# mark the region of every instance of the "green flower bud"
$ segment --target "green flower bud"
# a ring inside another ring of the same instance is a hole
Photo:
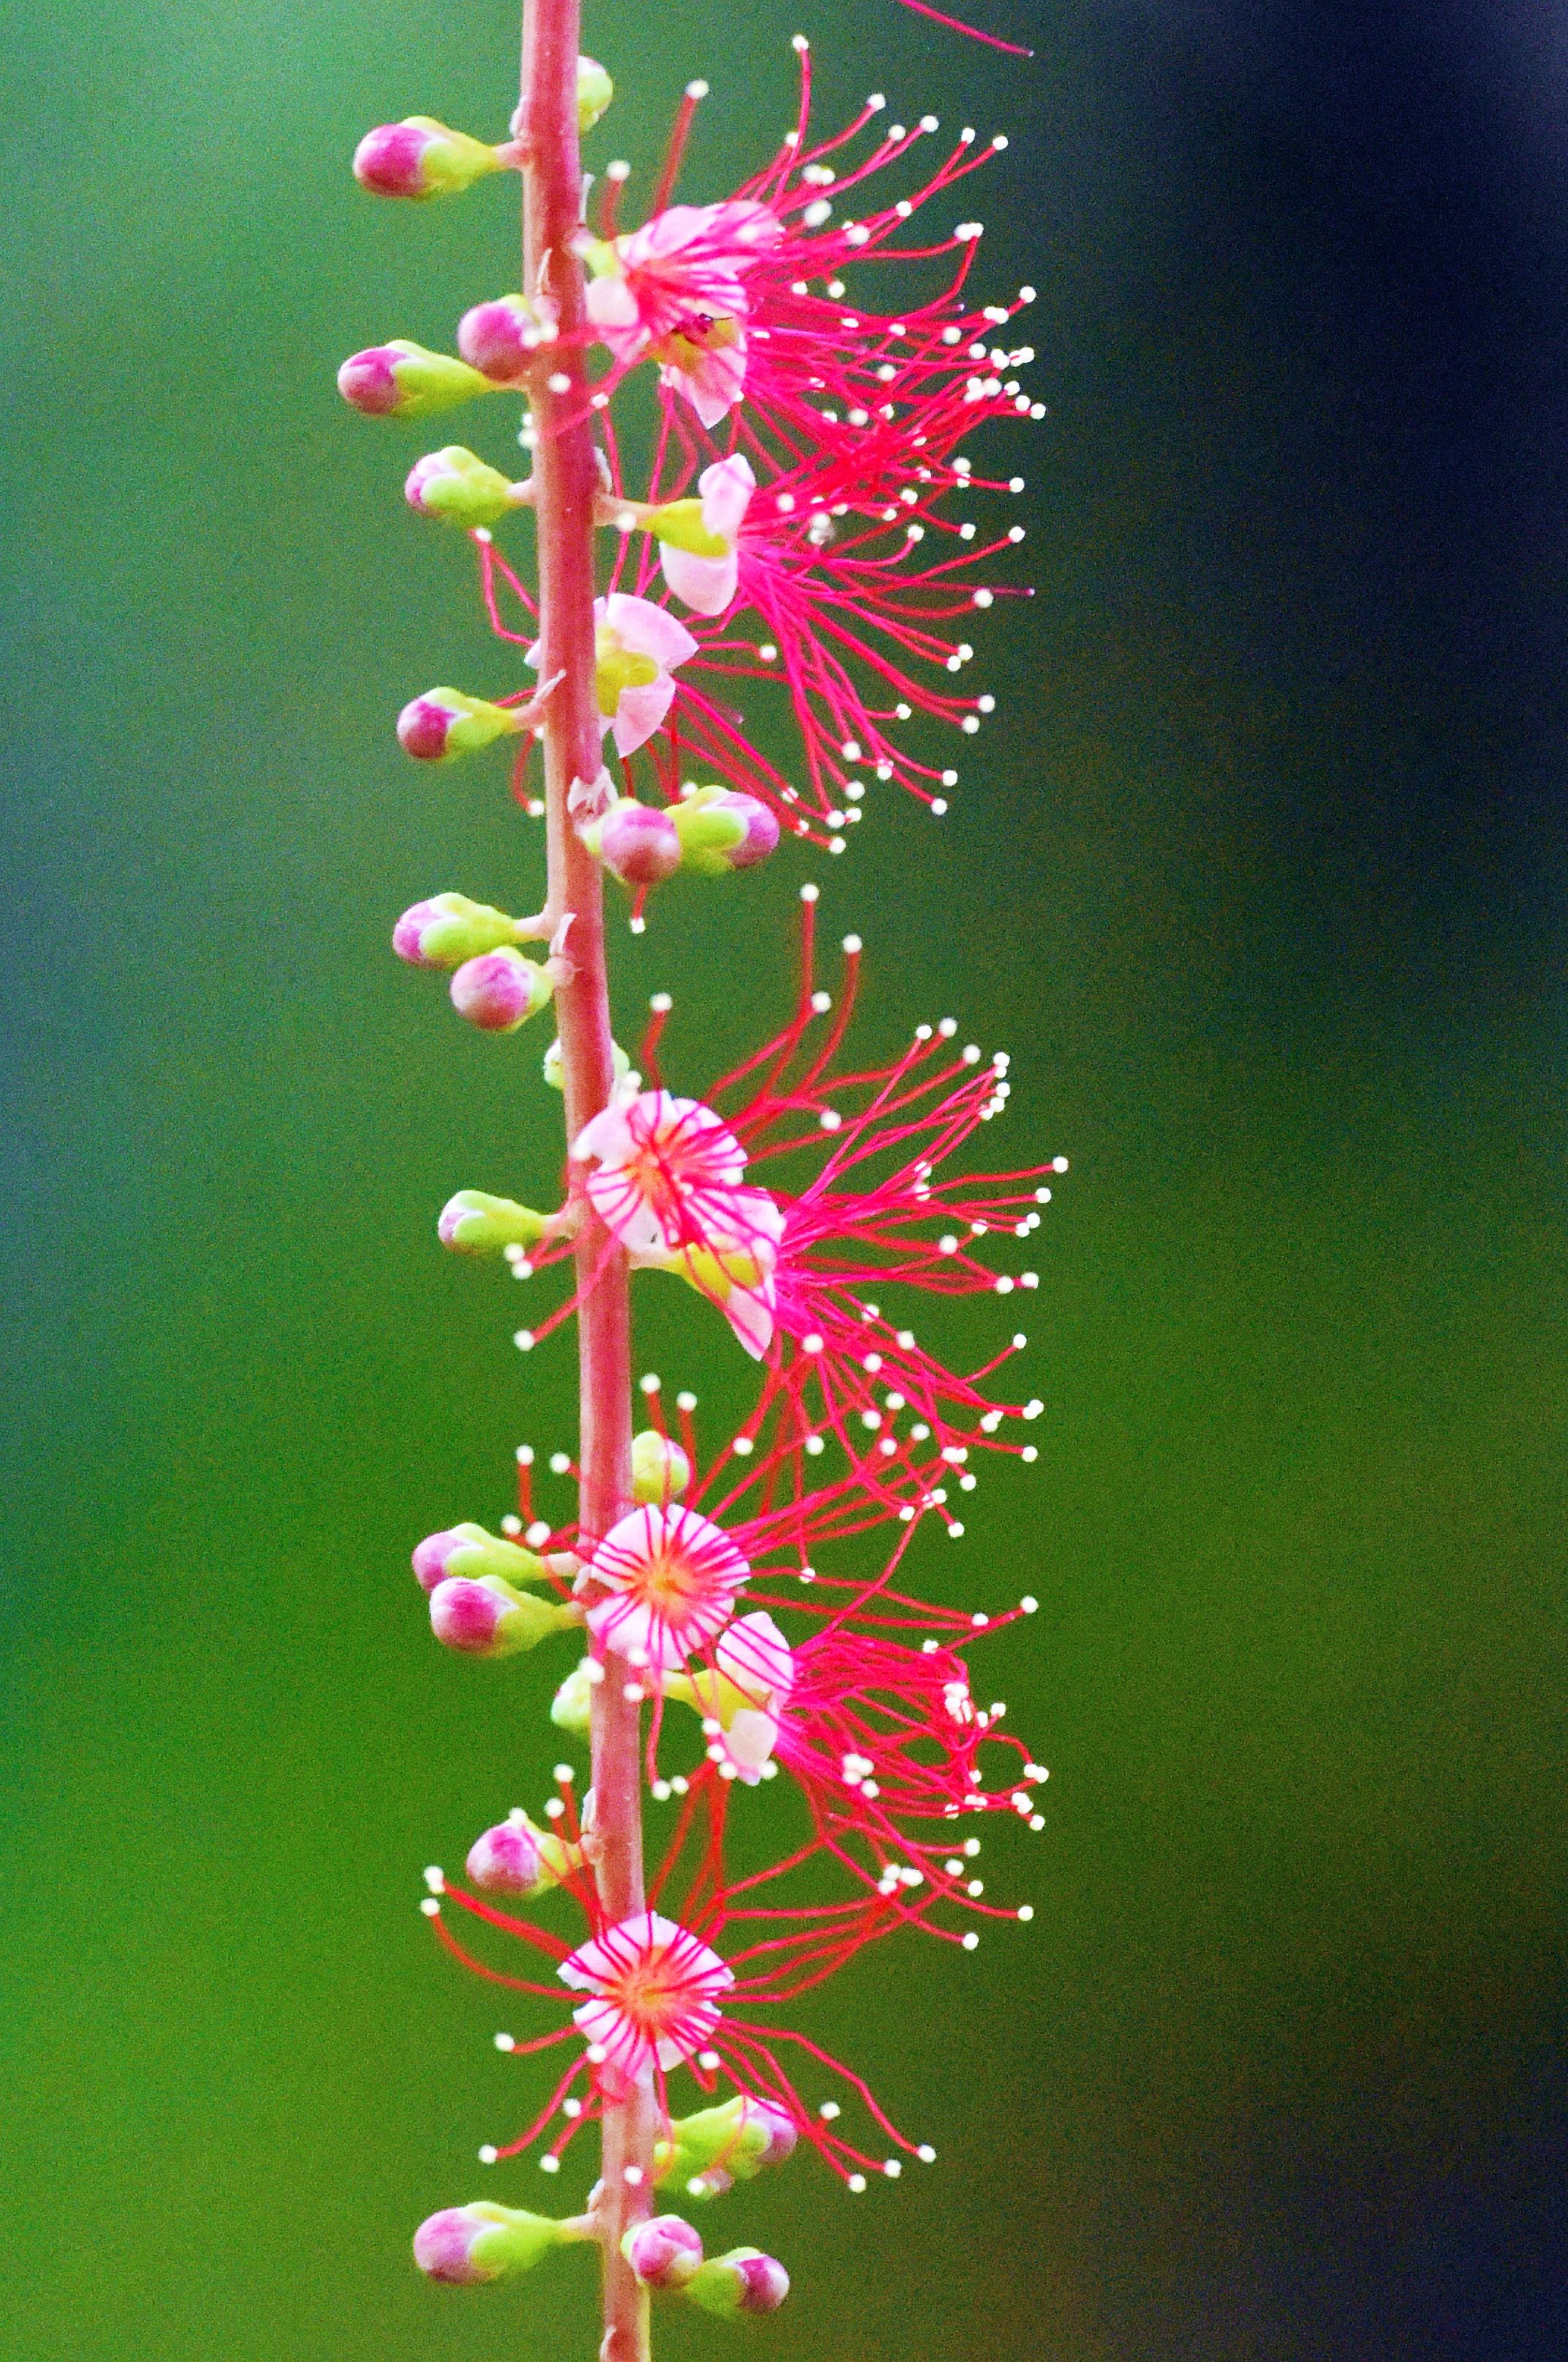
[[[591,1677],[590,1668],[594,1661],[585,1658],[557,1691],[550,1708],[550,1721],[558,1728],[578,1735],[587,1734],[590,1730],[592,1693],[597,1684]]]
[[[548,1087],[558,1092],[564,1090],[564,1078],[561,1059],[560,1043],[558,1036],[551,1043],[543,1060],[543,1077]],[[618,1083],[631,1072],[630,1057],[617,1043],[613,1047],[613,1076]]]
[[[795,2148],[796,2128],[783,2113],[763,2103],[738,2094],[727,2102],[671,2123],[670,2136],[657,2143],[654,2153],[655,2186],[669,2186],[684,2197],[698,2201],[720,2195],[736,2180],[753,2180],[763,2166],[782,2161]]]
[[[642,1505],[664,1505],[681,1496],[690,1483],[691,1468],[686,1452],[672,1440],[651,1429],[635,1435],[632,1449],[633,1498]]]
[[[421,900],[403,913],[393,931],[392,949],[407,964],[431,969],[452,969],[476,955],[516,941],[516,923],[503,911],[475,902],[459,894],[448,892]]]
[[[426,1537],[413,1552],[413,1568],[425,1592],[432,1592],[439,1583],[453,1577],[478,1578],[493,1575],[512,1584],[528,1584],[545,1580],[547,1573],[543,1562],[531,1551],[508,1540],[497,1537],[477,1523],[466,1522]]]
[[[606,114],[613,96],[613,83],[606,70],[593,59],[580,55],[578,62],[577,93],[578,126],[580,136],[586,134]]]
[[[715,788],[703,789],[670,808],[670,816],[681,844],[681,868],[698,875],[728,876],[733,865],[726,856],[745,842],[745,818],[717,800],[723,791]]]
[[[404,491],[407,502],[421,514],[454,524],[466,530],[491,526],[520,503],[508,479],[464,447],[449,446],[420,458],[406,478]]]
[[[459,1253],[496,1252],[512,1245],[526,1248],[536,1243],[545,1231],[547,1217],[516,1202],[477,1190],[467,1189],[457,1192],[443,1208],[438,1221],[439,1242]]]
[[[764,861],[777,847],[779,833],[776,818],[756,799],[743,793],[713,786],[701,788],[668,809],[681,848],[681,870],[709,877],[725,876]]]

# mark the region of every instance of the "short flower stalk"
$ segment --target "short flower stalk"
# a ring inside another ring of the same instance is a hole
[[[1045,1769],[972,1687],[969,1650],[1035,1612],[1033,1597],[963,1611],[920,1598],[911,1571],[933,1537],[962,1540],[966,1497],[1008,1462],[1032,1463],[1042,1401],[1009,1380],[1029,1337],[988,1302],[1039,1289],[1027,1256],[1065,1160],[976,1173],[970,1149],[1010,1099],[1007,1055],[959,1042],[954,1019],[917,1023],[898,1055],[867,1065],[847,1053],[863,947],[850,935],[830,983],[819,983],[815,881],[799,882],[801,969],[791,1019],[728,1074],[703,1074],[661,993],[631,1054],[610,1032],[607,924],[674,924],[709,891],[740,894],[795,842],[842,854],[880,786],[903,786],[941,816],[959,775],[948,745],[977,734],[995,701],[963,686],[978,613],[1023,590],[1006,570],[1021,530],[980,525],[966,511],[1021,487],[966,448],[1042,410],[1019,377],[1033,355],[1001,337],[1032,291],[978,304],[978,223],[910,226],[1007,145],[966,129],[922,171],[935,118],[887,126],[879,93],[840,131],[814,129],[805,41],[797,127],[738,191],[703,206],[675,193],[705,83],[689,85],[647,217],[622,225],[627,167],[605,165],[591,224],[579,146],[613,100],[610,73],[580,52],[578,0],[524,0],[523,93],[504,139],[488,143],[422,114],[366,134],[353,172],[370,195],[423,204],[516,175],[524,196],[520,283],[468,308],[447,354],[397,337],[351,356],[337,381],[353,410],[393,425],[477,403],[480,425],[521,414],[525,470],[455,440],[402,462],[413,516],[467,534],[508,679],[492,698],[443,684],[410,697],[395,734],[425,774],[508,747],[512,795],[545,829],[539,906],[524,916],[450,889],[412,902],[392,928],[392,951],[482,1034],[544,1038],[543,1083],[561,1095],[565,1148],[536,1172],[480,1171],[438,1211],[437,1242],[458,1256],[500,1258],[528,1291],[521,1353],[575,1338],[580,1407],[573,1451],[517,1453],[515,1506],[493,1527],[465,1517],[418,1541],[411,1562],[437,1642],[490,1663],[590,1765],[558,1764],[551,1795],[467,1838],[463,1879],[429,1868],[422,1907],[443,1950],[520,2011],[495,2047],[532,2078],[523,2130],[479,2150],[484,2165],[573,2171],[590,2130],[599,2155],[578,2210],[556,2216],[484,2198],[436,2208],[414,2234],[414,2260],[431,2283],[469,2289],[525,2279],[564,2247],[597,2250],[603,2298],[599,2362],[647,2362],[655,2305],[678,2301],[737,2323],[780,2308],[791,2273],[754,2246],[720,2246],[690,2220],[798,2156],[857,2196],[936,2153],[892,2120],[862,2072],[810,2034],[809,1995],[872,1945],[930,1937],[962,1950],[1033,1912],[976,1864],[992,1831],[1039,1830]],[[736,1429],[714,1435],[693,1391],[633,1374],[632,1291],[681,1282],[708,1359],[755,1373],[754,1406]],[[917,1330],[935,1298],[981,1298],[993,1316],[970,1368]],[[651,465],[630,482],[613,403],[634,372],[650,383],[659,419]],[[769,689],[800,734],[798,786],[731,702],[737,685]],[[788,1840],[758,1869],[756,1838],[780,1780],[798,1798]],[[900,310],[870,300],[888,265],[926,267]]]

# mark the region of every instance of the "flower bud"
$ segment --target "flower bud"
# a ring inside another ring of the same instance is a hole
[[[450,996],[457,1011],[482,1031],[511,1033],[548,1003],[555,988],[547,970],[513,949],[504,947],[465,962],[451,977]]]
[[[767,2313],[778,2310],[790,2291],[790,2277],[781,2263],[754,2248],[739,2247],[703,2264],[687,2284],[683,2292],[703,2310],[719,2316]]]
[[[483,1253],[515,1246],[525,1248],[536,1244],[545,1232],[547,1217],[509,1199],[471,1189],[458,1191],[444,1206],[437,1222],[439,1242],[458,1253]]]
[[[607,71],[593,59],[580,55],[578,62],[577,93],[578,127],[580,137],[587,133],[605,114],[613,98],[613,83]]]
[[[536,308],[520,293],[510,293],[471,307],[458,323],[458,346],[463,359],[491,385],[512,386],[523,381],[542,345],[553,342],[553,325],[542,319]]]
[[[460,1653],[499,1659],[532,1649],[550,1634],[581,1621],[581,1611],[569,1605],[558,1606],[531,1594],[519,1594],[500,1577],[489,1576],[477,1580],[453,1576],[438,1584],[429,1597],[432,1631],[442,1644]]]
[[[509,1821],[485,1831],[469,1849],[465,1862],[468,1875],[481,1891],[522,1897],[534,1893],[539,1883],[542,1867],[539,1849],[527,1825]]]
[[[406,478],[404,491],[407,502],[421,514],[454,524],[466,530],[491,526],[516,505],[509,480],[464,447],[449,446],[420,458]]]
[[[662,1505],[679,1497],[690,1484],[691,1471],[689,1456],[675,1440],[650,1429],[634,1436],[632,1449],[633,1498],[641,1505]]]
[[[740,2095],[671,2124],[669,2137],[655,2146],[655,2184],[670,2184],[696,2201],[719,2195],[735,2181],[752,2180],[764,2166],[783,2162],[794,2150],[798,2135],[795,2125],[783,2111],[749,2096]]]
[[[425,2277],[448,2285],[483,2285],[530,2268],[568,2235],[562,2226],[549,2218],[486,2202],[442,2210],[422,2222],[413,2240],[414,2261]]]
[[[670,816],[681,844],[681,868],[697,874],[716,877],[756,866],[774,853],[779,839],[779,822],[757,799],[742,792],[705,788],[670,808]]]
[[[584,1849],[536,1826],[518,1811],[504,1823],[484,1832],[469,1851],[466,1863],[468,1874],[481,1891],[520,1898],[535,1897],[561,1884],[584,1864]]]
[[[473,956],[515,940],[514,922],[499,910],[472,901],[459,894],[447,892],[422,900],[404,911],[395,925],[392,941],[395,955],[411,965],[430,969],[451,969]]]
[[[520,1545],[494,1536],[476,1523],[467,1522],[429,1535],[414,1550],[412,1560],[414,1573],[427,1595],[450,1577],[498,1576],[513,1584],[539,1582],[547,1572],[542,1560]]]
[[[560,1043],[558,1037],[551,1043],[543,1061],[543,1078],[547,1086],[558,1092],[564,1091],[564,1077],[562,1066]],[[631,1072],[630,1057],[619,1043],[613,1043],[613,1066],[616,1083],[623,1081]]]
[[[375,194],[419,201],[464,191],[477,180],[502,169],[507,160],[501,152],[428,116],[416,116],[370,130],[359,142],[353,159],[353,172],[359,184]]]
[[[703,2261],[703,2247],[700,2235],[678,2214],[657,2216],[633,2225],[622,2237],[622,2252],[640,2284],[650,2289],[669,2290],[686,2288]]]
[[[469,696],[447,686],[439,686],[409,702],[398,715],[397,734],[404,752],[419,760],[441,761],[482,748],[502,735],[518,734],[523,725],[516,712]]]
[[[350,356],[337,372],[337,387],[344,399],[365,415],[414,417],[453,407],[492,389],[490,380],[462,360],[426,349],[413,341],[400,338]]]
[[[585,1658],[556,1692],[550,1709],[550,1721],[558,1728],[579,1735],[588,1734],[591,1727],[592,1693],[596,1684],[591,1677],[589,1669],[593,1661]]]
[[[682,846],[669,812],[624,798],[596,824],[597,850],[606,867],[623,883],[633,887],[657,884],[671,876],[681,864]]]

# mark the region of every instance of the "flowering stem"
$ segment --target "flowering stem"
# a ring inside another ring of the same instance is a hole
[[[614,1077],[604,952],[602,871],[577,837],[567,800],[574,779],[591,782],[599,773],[601,736],[595,690],[593,524],[599,480],[582,363],[583,281],[571,242],[581,217],[577,102],[579,0],[525,0],[519,144],[524,166],[525,292],[548,294],[560,327],[559,343],[547,350],[532,396],[537,439],[534,479],[538,563],[541,679],[560,678],[543,709],[549,907],[571,976],[556,991],[568,1142],[609,1101]],[[585,1200],[575,1248],[580,1289],[580,1520],[583,1534],[602,1537],[630,1506],[631,1376],[628,1263]],[[656,2106],[646,2083],[604,2111],[601,2220],[605,2323],[602,2362],[646,2362],[649,2301],[620,2253],[623,2231],[650,2211]],[[614,1925],[644,1908],[638,1705],[624,1695],[633,1670],[612,1656],[593,1696],[591,1754],[599,1848],[596,1876],[605,1920]]]

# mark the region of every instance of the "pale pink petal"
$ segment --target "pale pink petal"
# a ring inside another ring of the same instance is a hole
[[[756,482],[750,464],[742,454],[734,454],[704,469],[699,480],[702,521],[708,531],[733,542],[745,517]]]
[[[675,683],[666,672],[651,683],[625,688],[620,692],[614,714],[610,723],[618,752],[624,757],[631,756],[653,735],[662,723],[675,695]]]
[[[726,1753],[743,1784],[756,1785],[761,1777],[763,1767],[772,1757],[779,1726],[773,1716],[756,1709],[742,1708],[734,1714],[724,1738]]]
[[[661,567],[670,589],[690,610],[707,616],[720,616],[734,599],[738,583],[738,561],[733,553],[720,558],[703,557],[667,544],[661,549]]]
[[[770,1279],[759,1290],[734,1286],[720,1307],[742,1346],[751,1358],[760,1361],[766,1354],[776,1332],[775,1301]]]
[[[660,382],[683,393],[691,403],[703,427],[712,430],[743,397],[745,379],[745,349],[744,337],[733,345],[702,352],[690,370],[661,365]]]
[[[792,1651],[771,1616],[759,1609],[734,1621],[716,1641],[713,1653],[716,1669],[755,1699],[758,1705],[781,1705],[794,1684],[794,1662]]]
[[[612,1103],[589,1121],[579,1133],[571,1153],[576,1159],[599,1158],[610,1162],[618,1162],[633,1153],[633,1137],[629,1129],[626,1109]]]
[[[600,602],[596,602],[596,618],[603,621],[625,650],[648,657],[667,670],[685,662],[697,652],[698,644],[690,632],[667,609],[630,593],[612,593],[603,602],[600,618]]]

